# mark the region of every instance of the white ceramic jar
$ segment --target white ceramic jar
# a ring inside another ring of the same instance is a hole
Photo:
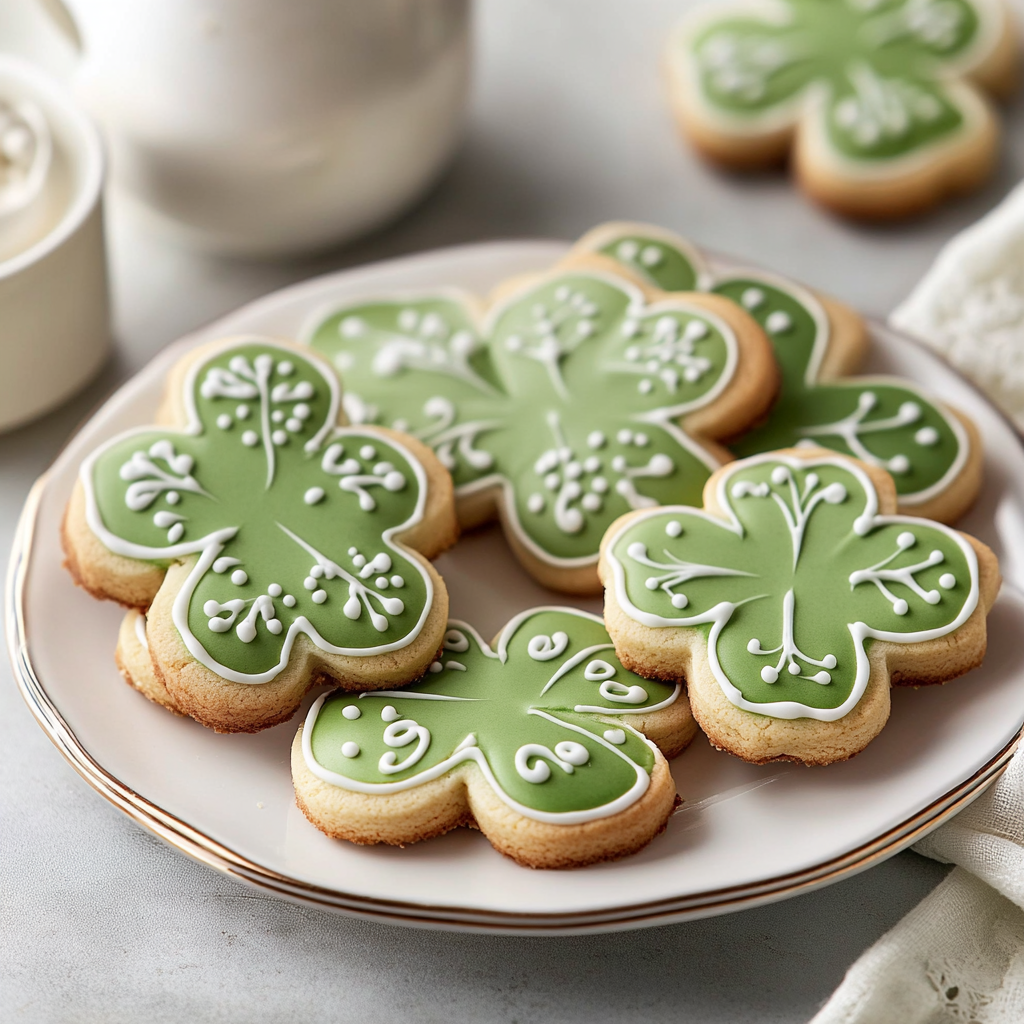
[[[75,82],[80,98],[106,132],[114,181],[199,245],[239,254],[270,255],[321,248],[365,232],[408,205],[435,179],[458,141],[467,90],[470,48],[468,0],[63,0],[78,31],[82,56]]]
[[[101,197],[104,173],[103,153],[98,134],[64,90],[31,65],[14,58],[0,57],[0,431],[15,427],[60,404],[98,372],[110,349],[109,310]]]

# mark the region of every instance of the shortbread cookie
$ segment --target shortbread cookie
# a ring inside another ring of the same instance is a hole
[[[154,681],[134,669],[140,655],[122,631],[119,660],[122,669],[145,694],[219,731],[257,731],[289,718],[310,686],[323,680],[357,690],[405,684],[423,673],[441,645],[447,617],[447,593],[427,559],[453,543],[457,533],[450,477],[429,449],[416,440],[382,428],[342,426],[340,388],[330,366],[306,348],[263,339],[238,339],[202,346],[173,369],[156,427],[137,428],[114,438],[86,459],[66,514],[63,535],[68,567],[78,583],[94,595],[147,611],[146,638]]]
[[[996,556],[981,542],[928,520],[897,515],[893,481],[883,470],[834,453],[801,449],[755,456],[723,467],[707,482],[704,509],[664,508],[629,514],[612,527],[603,545],[601,571],[606,587],[606,623],[622,663],[645,677],[686,681],[693,714],[713,744],[756,764],[780,759],[825,764],[854,756],[878,734],[888,718],[890,684],[919,685],[945,682],[981,664],[986,649],[986,617],[1001,584]]]
[[[341,301],[315,317],[306,335],[314,348],[330,357],[347,382],[346,409],[354,423],[381,423],[410,432],[432,447],[454,476],[459,519],[466,528],[500,516],[509,542],[528,571],[544,584],[571,593],[598,593],[596,565],[600,540],[609,523],[625,511],[657,504],[698,501],[705,480],[727,454],[713,442],[745,429],[764,413],[775,394],[778,379],[770,346],[751,316],[717,296],[668,294],[633,283],[609,264],[598,269],[579,266],[509,283],[485,312],[470,295],[444,291]]]
[[[672,35],[666,55],[671,98],[681,128],[702,153],[727,166],[746,168],[780,163],[791,153],[797,178],[808,195],[843,214],[867,218],[894,218],[923,210],[948,195],[973,189],[990,174],[998,148],[999,126],[986,95],[1006,95],[1017,82],[1018,43],[1011,16],[1003,0],[763,0],[717,0],[688,13]]]
[[[662,830],[674,806],[677,792],[665,758],[679,754],[697,731],[681,686],[641,679],[621,667],[600,618],[569,608],[538,608],[518,614],[501,632],[492,648],[466,623],[450,622],[443,651],[423,680],[404,690],[348,695],[336,692],[317,699],[292,746],[292,769],[298,804],[313,824],[331,836],[358,843],[402,845],[441,834],[463,824],[478,827],[496,848],[523,865],[546,868],[579,866],[636,852]]]
[[[905,380],[886,376],[850,377],[864,357],[868,338],[861,318],[846,306],[775,275],[749,270],[715,277],[700,250],[682,238],[647,224],[613,223],[596,228],[580,241],[573,252],[589,260],[595,254],[614,260],[649,283],[665,289],[702,288],[724,295],[743,307],[762,325],[772,342],[782,378],[780,393],[765,421],[729,444],[736,457],[807,444],[836,450],[888,471],[895,482],[900,511],[952,523],[974,502],[982,482],[983,450],[979,433],[970,419]]]

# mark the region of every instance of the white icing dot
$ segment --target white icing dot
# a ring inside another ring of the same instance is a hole
[[[435,661],[430,664],[428,671],[433,674],[437,674],[443,670],[443,664],[439,661]]]
[[[628,429],[622,429],[617,434],[617,441],[621,444],[626,445],[632,443],[633,439],[633,432]]]
[[[576,480],[583,474],[583,466],[577,461],[573,460],[566,465],[564,470],[566,478],[570,480]]]
[[[324,603],[327,599],[327,593],[322,588],[313,592],[312,597],[313,602],[319,605]]]
[[[373,466],[373,473],[379,476],[383,476],[394,471],[394,466],[389,462],[379,462]]]
[[[561,483],[561,479],[559,474],[553,472],[546,475],[544,479],[544,484],[548,489],[553,491],[558,489]]]
[[[353,558],[353,564],[358,568],[362,568],[366,563],[366,558],[361,554],[356,554]],[[316,575],[315,571],[313,574]]]
[[[375,584],[379,590],[383,590],[387,589],[389,585],[389,582],[387,578],[382,576],[383,577],[379,577],[375,580]]]
[[[939,433],[934,427],[924,427],[915,432],[915,441],[922,446],[932,446],[939,442]]]
[[[755,287],[751,287],[744,290],[741,296],[741,303],[747,310],[755,310],[764,302],[765,296],[764,292],[760,289]]]
[[[890,471],[897,473],[906,473],[910,468],[910,462],[906,455],[898,454],[889,460],[887,467]]]
[[[256,637],[256,628],[254,624],[247,620],[243,620],[236,629],[236,634],[243,643],[249,643]]]
[[[623,729],[609,729],[604,731],[603,736],[610,743],[617,745],[623,745],[626,741],[626,735]]]
[[[288,442],[289,436],[287,432],[283,430],[275,430],[271,435],[273,443],[278,446],[283,446]]]
[[[366,445],[360,448],[359,454],[361,458],[368,461],[376,458],[377,454],[376,449],[369,445]]]
[[[344,718],[351,721],[358,720],[361,716],[361,711],[356,705],[346,705],[342,712]]]
[[[939,585],[944,589],[952,589],[956,584],[956,579],[954,575],[949,573],[946,573],[941,576],[939,580]]]
[[[765,666],[761,671],[760,675],[763,681],[770,684],[777,682],[778,678],[778,671],[773,667],[769,666]]]
[[[258,435],[253,430],[247,430],[242,434],[241,439],[243,444],[249,447],[253,447],[257,445],[259,441]]]
[[[538,514],[544,511],[546,504],[544,497],[539,493],[532,493],[527,500],[527,508],[531,513]]]
[[[590,456],[584,461],[583,466],[586,472],[592,474],[598,472],[602,466],[601,460],[595,456]]]
[[[591,482],[591,488],[593,492],[600,494],[607,492],[609,485],[607,480],[602,476],[596,476]]]
[[[354,758],[359,755],[360,751],[358,744],[353,741],[347,741],[342,745],[341,750],[342,754],[347,758]]]
[[[586,494],[582,497],[581,503],[584,509],[591,512],[597,512],[601,510],[603,504],[601,498],[596,494],[591,492]]]
[[[621,331],[622,335],[626,338],[633,338],[640,332],[641,328],[639,322],[633,319],[628,319],[622,322]],[[627,358],[636,358],[630,356],[628,349],[626,353]]]
[[[321,501],[325,495],[325,491],[320,487],[316,486],[308,489],[304,495],[304,502],[308,505],[313,505]]]
[[[165,496],[167,503],[173,506],[179,503],[180,499],[180,494],[176,491],[168,491]]]
[[[381,718],[383,721],[390,722],[397,720],[400,716],[397,710],[391,705],[385,705],[381,712]]]
[[[283,376],[288,376],[293,372],[294,368],[292,363],[287,360],[283,360],[277,364],[277,372]]]
[[[286,428],[293,433],[298,432],[303,429],[303,422],[297,418],[292,417],[287,420],[285,424]]]
[[[649,439],[647,435],[641,432],[636,434],[634,440],[634,444],[639,447],[645,447],[649,443]]]
[[[643,377],[638,384],[638,391],[642,394],[648,394],[652,391],[654,386],[652,380]]]
[[[595,328],[593,322],[588,320],[580,320],[577,324],[577,332],[582,338],[590,337],[594,332]]]
[[[600,449],[607,443],[605,435],[600,431],[595,430],[590,433],[587,438],[587,445],[592,449]]]
[[[280,410],[276,410],[271,414],[271,418],[274,423],[280,423],[284,421],[285,417],[285,413]]]
[[[671,520],[666,524],[665,531],[668,536],[675,538],[680,536],[682,532],[682,524],[677,520]]]
[[[231,575],[230,579],[233,584],[240,586],[245,584],[248,580],[247,573],[241,569],[236,569]]]
[[[346,338],[352,338],[360,336],[365,332],[366,326],[365,322],[359,317],[355,316],[349,316],[342,319],[339,325],[339,333]]]
[[[358,548],[354,546],[350,546],[347,552],[349,556],[355,556],[358,552]]]
[[[311,414],[311,408],[305,403],[298,403],[293,410],[293,416],[303,421],[307,419]]]
[[[289,594],[284,596],[282,600],[286,607],[294,607],[296,603],[296,598],[292,595]]]
[[[417,326],[418,320],[418,315],[414,309],[406,309],[399,312],[398,321],[400,327],[405,330],[412,330]]]
[[[795,676],[801,674],[801,667],[794,662],[790,662],[787,667],[790,674]]]
[[[671,602],[673,606],[678,609],[685,608],[688,604],[688,599],[685,594],[679,593],[672,596]]]
[[[184,532],[184,526],[180,523],[176,523],[168,529],[167,538],[170,543],[176,543],[182,536]]]
[[[311,591],[317,588],[318,585],[316,580],[312,576],[307,576],[304,581],[303,585],[306,590]]]
[[[616,455],[612,461],[612,470],[619,473],[623,473],[627,470],[627,465],[625,457],[621,455]]]
[[[400,588],[404,587],[405,583],[404,578],[399,575],[393,575],[390,579],[391,585],[396,588]]]
[[[230,414],[225,413],[218,416],[216,420],[216,424],[220,429],[225,430],[229,429],[233,426],[234,421]]]
[[[640,255],[639,259],[641,264],[648,268],[656,266],[663,261],[663,251],[658,247],[653,245],[649,245],[644,248]]]
[[[619,258],[625,261],[630,262],[637,258],[639,251],[639,247],[638,243],[632,240],[624,240],[617,245],[616,249],[616,253]]]
[[[271,633],[278,636],[283,630],[283,624],[279,619],[274,618],[267,621],[266,626]]]
[[[909,609],[908,603],[903,599],[899,599],[893,603],[893,610],[895,614],[901,616],[906,614]]]
[[[272,597],[279,597],[282,593],[282,589],[280,585],[275,583],[271,583],[268,588],[268,594]]]
[[[324,569],[322,565],[317,564],[312,567],[310,571],[310,575],[315,579],[319,579],[323,577],[324,573]]]
[[[792,327],[792,319],[788,314],[781,310],[776,310],[769,314],[765,322],[765,327],[769,332],[774,334],[786,332]]]
[[[250,410],[248,406],[244,404],[240,404],[235,411],[236,419],[243,420],[247,419],[250,414]]]
[[[516,352],[520,350],[522,346],[522,339],[517,335],[511,335],[506,339],[505,344],[506,349],[511,352]]]
[[[904,531],[899,534],[897,538],[897,544],[899,548],[905,550],[911,547],[916,543],[916,539],[914,535],[908,531]]]

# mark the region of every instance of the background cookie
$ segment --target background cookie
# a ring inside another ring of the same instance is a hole
[[[981,485],[984,449],[972,420],[905,380],[883,376],[849,378],[864,358],[868,339],[862,319],[851,309],[783,278],[754,270],[714,278],[698,248],[671,233],[643,224],[613,223],[598,227],[581,239],[574,252],[588,257],[595,253],[619,262],[644,279],[663,288],[684,287],[709,289],[740,304],[762,325],[773,345],[782,380],[778,397],[765,420],[728,445],[737,458],[808,443],[836,450],[888,471],[895,482],[900,511],[952,523],[971,506]]]
[[[573,867],[635,852],[662,830],[675,804],[675,787],[665,759],[677,755],[697,732],[681,686],[639,679],[620,665],[600,618],[568,608],[537,608],[519,614],[501,631],[492,648],[466,623],[450,622],[443,651],[425,678],[407,689],[354,696],[335,693],[318,698],[293,744],[292,766],[298,804],[310,820],[328,835],[360,843],[408,844],[468,824],[479,827],[496,848],[525,866]]]
[[[347,381],[346,410],[355,423],[379,422],[410,432],[432,447],[454,476],[459,519],[465,528],[499,516],[511,545],[526,568],[545,585],[572,593],[598,592],[597,553],[604,530],[621,512],[654,504],[697,501],[705,479],[726,455],[712,440],[736,434],[763,414],[775,393],[778,380],[770,347],[754,321],[743,310],[712,295],[668,295],[625,278],[611,262],[598,267],[569,267],[507,285],[483,315],[474,299],[451,292],[386,297],[338,304],[316,317],[308,333],[310,344],[331,359]]]
[[[667,52],[670,95],[681,128],[702,153],[723,164],[746,168],[781,162],[790,152],[800,184],[810,196],[842,213],[867,218],[897,217],[925,209],[949,194],[972,189],[990,173],[998,147],[998,125],[983,92],[1004,96],[1016,83],[1018,45],[1009,11],[1000,0],[894,0],[868,4],[847,0],[733,0],[703,5],[683,19],[672,35]]]
[[[172,373],[159,421],[169,426],[139,428],[114,438],[85,461],[64,522],[63,537],[69,571],[90,592],[147,612],[146,637],[155,681],[151,686],[130,668],[140,655],[127,637],[120,665],[148,695],[220,731],[255,731],[288,719],[311,684],[322,679],[356,689],[402,684],[422,674],[441,644],[448,610],[445,587],[426,559],[450,545],[457,536],[450,479],[429,450],[414,440],[383,429],[340,427],[340,390],[331,368],[306,349],[262,339],[241,339],[207,345],[190,354]]]
[[[606,587],[606,624],[623,664],[648,677],[686,680],[693,714],[714,744],[756,764],[781,759],[822,765],[855,755],[881,730],[889,714],[889,683],[916,685],[944,682],[980,664],[986,650],[986,616],[998,592],[1000,580],[995,555],[979,541],[927,520],[895,515],[893,482],[883,470],[821,450],[792,450],[739,460],[718,471],[707,484],[704,510],[679,507],[632,513],[613,526],[603,545],[601,571]]]

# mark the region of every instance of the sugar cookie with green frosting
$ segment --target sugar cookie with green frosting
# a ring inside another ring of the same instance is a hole
[[[603,543],[600,570],[606,589],[605,621],[622,663],[645,677],[686,682],[693,715],[713,744],[756,764],[780,759],[823,765],[854,756],[878,734],[889,716],[889,686],[943,683],[981,664],[986,649],[986,616],[998,593],[1000,578],[996,556],[978,540],[926,519],[897,515],[893,480],[884,470],[824,450],[791,449],[736,461],[716,472],[706,486],[704,508],[676,507],[632,512],[613,525]]]
[[[951,194],[972,189],[990,174],[998,148],[999,126],[988,97],[1005,95],[1016,85],[1018,53],[1015,27],[1006,4],[997,0],[728,0],[705,4],[687,15],[672,34],[666,54],[671,98],[681,128],[703,154],[726,165],[744,168],[779,163],[790,154],[802,188],[815,199],[845,214],[871,218],[895,217],[917,212]]]
[[[638,223],[609,223],[596,228],[580,239],[566,263],[580,257],[590,266],[595,257],[613,262],[650,285],[666,289],[708,290],[732,300],[757,320],[772,343],[782,380],[778,396],[764,420],[728,444],[737,458],[794,446],[817,445],[853,456],[889,472],[895,482],[899,511],[950,523],[966,512],[977,496],[982,481],[983,445],[972,420],[911,382],[888,375],[852,376],[865,357],[868,340],[863,320],[850,308],[779,276],[754,269],[715,274],[699,248],[666,230]]]
[[[517,614],[490,646],[465,622],[450,621],[441,653],[422,680],[405,689],[352,695],[338,692],[317,698],[292,746],[292,769],[298,804],[310,820],[327,835],[363,844],[408,844],[467,824],[479,828],[496,848],[523,865],[546,868],[579,866],[636,852],[662,830],[676,802],[676,790],[666,759],[679,753],[695,735],[696,727],[680,684],[644,680],[622,667],[600,618],[574,609],[543,607]]]
[[[459,518],[465,528],[499,517],[512,548],[526,569],[545,585],[570,593],[598,593],[596,565],[600,540],[607,526],[626,510],[673,502],[697,502],[706,479],[727,454],[716,444],[756,422],[774,398],[778,377],[769,343],[751,315],[716,295],[671,293],[624,276],[615,265],[577,266],[506,283],[486,308],[464,293],[446,290],[341,300],[314,316],[305,335],[312,347],[332,360],[346,382],[346,409],[352,422],[382,424],[410,432],[431,447],[453,475]]]
[[[330,366],[306,348],[267,339],[243,338],[202,345],[172,369],[156,426],[136,428],[111,439],[85,459],[64,519],[63,538],[69,571],[92,594],[148,613],[137,644],[122,630],[117,659],[122,670],[148,697],[221,732],[256,731],[289,718],[313,683],[333,682],[354,690],[401,685],[421,676],[441,645],[447,617],[447,594],[442,580],[427,560],[454,543],[457,533],[450,477],[427,446],[387,428],[345,426],[338,381]]]

